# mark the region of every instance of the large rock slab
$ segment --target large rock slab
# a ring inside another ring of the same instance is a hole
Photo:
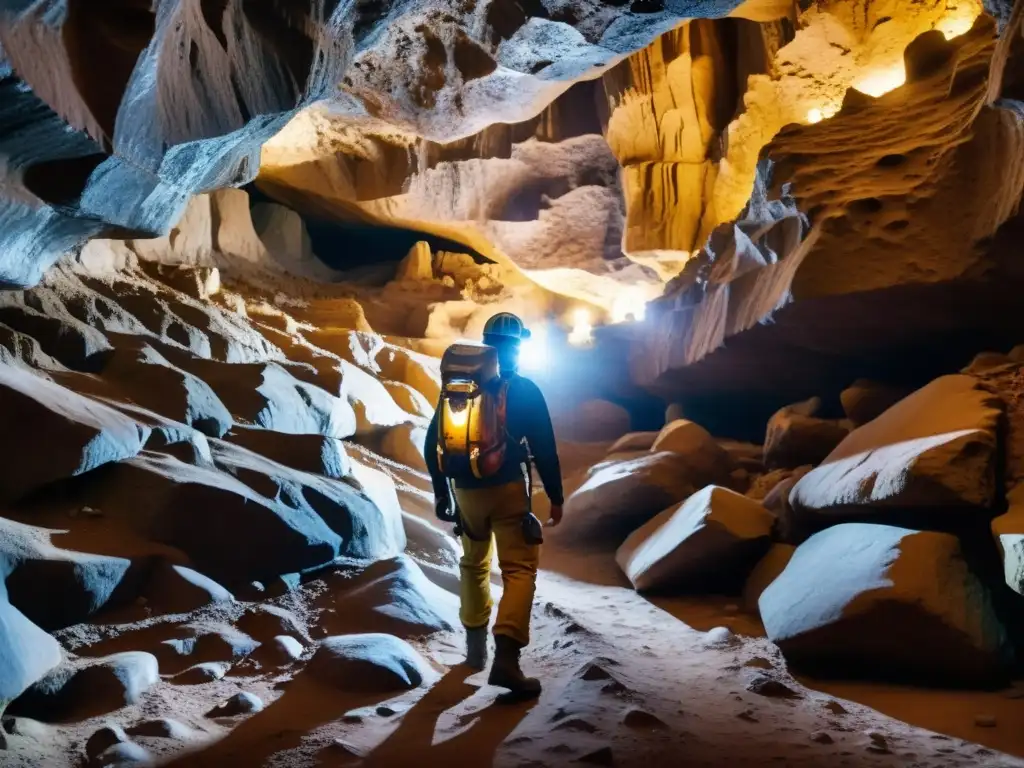
[[[632,533],[617,551],[616,560],[637,591],[665,590],[674,589],[683,591],[728,589],[738,585],[768,547],[774,518],[758,502],[724,488],[709,485],[675,508],[666,510]]]
[[[130,559],[72,551],[54,546],[50,542],[51,531],[0,518],[0,578],[6,579],[7,599],[33,622],[45,630],[55,630],[83,621],[114,601],[115,596],[122,600],[134,598],[139,580],[129,573],[133,565]]]
[[[297,434],[274,432],[260,428],[235,427],[223,440],[268,458],[286,467],[334,479],[341,479],[351,474],[351,464],[343,442],[337,438],[314,434]]]
[[[810,511],[820,515],[840,514],[854,507],[890,508],[977,507],[990,505],[995,492],[995,468],[997,445],[997,428],[1002,411],[1000,398],[983,389],[975,378],[962,375],[942,376],[903,400],[872,421],[854,430],[827,458],[823,464],[803,477],[792,490],[789,501],[802,514]]]
[[[416,637],[453,629],[458,623],[458,599],[430,581],[417,564],[405,555],[396,558],[377,562],[355,577],[342,573],[336,574],[330,582],[329,604],[337,610],[324,616],[328,631],[361,633],[368,632],[382,632],[404,638]]]
[[[849,433],[852,425],[841,421],[814,417],[821,405],[820,399],[815,397],[803,402],[788,406],[777,411],[768,422],[764,447],[764,465],[770,469],[786,468],[790,469],[804,465],[816,465],[825,459]]]
[[[356,416],[351,405],[344,399],[298,378],[293,368],[279,362],[230,364],[182,355],[172,355],[172,362],[207,383],[222,401],[236,422],[277,432],[296,434],[318,434],[338,438],[346,438],[356,433]]]
[[[0,469],[0,499],[15,500],[52,482],[80,475],[106,464],[135,456],[141,451],[149,433],[148,429],[109,407],[68,390],[49,380],[6,364],[0,364],[0,454],[4,457]]]
[[[133,402],[163,416],[188,425],[212,437],[222,437],[233,424],[232,416],[210,386],[195,376],[173,365],[151,345],[143,343],[122,346],[116,349],[103,371],[104,378],[115,382]]]
[[[12,701],[61,662],[62,654],[60,646],[56,640],[33,623],[7,601],[6,591],[0,582],[0,713]]]
[[[429,666],[416,650],[403,640],[387,634],[370,633],[329,637],[322,641],[306,669],[317,681],[348,692],[371,693],[393,693],[416,688],[432,675]]]
[[[371,560],[396,555],[406,543],[399,511],[382,511],[371,499],[348,483],[295,471],[226,442],[211,440],[215,467],[191,465],[168,455],[149,451],[114,468],[95,491],[96,503],[108,515],[145,537],[184,550],[199,571],[224,584],[270,579],[283,574],[296,573],[328,563],[340,556]]]
[[[769,638],[779,645],[790,664],[825,677],[864,676],[887,679],[913,679],[937,685],[961,684],[982,685],[1000,679],[1011,656],[1006,634],[995,614],[987,590],[966,565],[957,538],[948,534],[861,523],[845,523],[819,532],[800,545],[783,571],[759,597],[759,610]]]
[[[565,541],[575,543],[602,543],[617,546],[631,533],[663,510],[690,496],[699,487],[691,478],[688,456],[667,452],[659,452],[624,461],[608,461],[594,467],[585,483],[566,499],[565,516],[558,535]]]

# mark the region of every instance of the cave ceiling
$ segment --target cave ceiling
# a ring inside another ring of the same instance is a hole
[[[650,379],[704,357],[727,337],[755,325],[790,300],[956,279],[988,270],[988,245],[1018,212],[1024,178],[1021,4],[982,6],[980,0],[697,3],[474,0],[429,3],[189,0],[0,2],[1,85],[0,280],[11,286],[34,284],[59,257],[91,238],[166,234],[195,193],[247,184],[311,217],[408,227],[450,238],[487,257],[513,262],[544,285],[566,284],[569,271],[640,287],[669,317],[672,352],[649,348]],[[680,316],[692,329],[695,307],[714,332],[679,344]]]

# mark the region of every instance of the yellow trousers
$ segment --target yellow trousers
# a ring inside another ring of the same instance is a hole
[[[522,531],[522,520],[527,508],[526,488],[524,481],[516,481],[505,485],[478,489],[455,489],[455,495],[464,523],[462,541],[464,552],[460,562],[461,578],[461,621],[468,628],[477,628],[489,624],[493,603],[490,591],[490,571],[495,543],[504,587],[493,632],[510,637],[524,646],[529,643],[529,628],[540,550],[539,546],[527,544]]]

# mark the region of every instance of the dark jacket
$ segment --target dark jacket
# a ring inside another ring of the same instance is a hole
[[[564,501],[560,466],[553,428],[545,399],[535,382],[515,374],[509,382],[506,409],[506,426],[510,436],[510,443],[504,465],[495,475],[484,479],[471,478],[457,480],[455,484],[460,488],[485,488],[504,484],[523,477],[521,464],[526,459],[519,445],[524,438],[528,444],[537,470],[547,495],[553,505],[561,505]],[[438,410],[436,410],[425,437],[424,455],[432,481],[435,497],[439,499],[448,497],[447,482],[438,465],[437,450]]]

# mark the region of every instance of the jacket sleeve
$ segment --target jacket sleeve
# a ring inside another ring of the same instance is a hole
[[[553,505],[560,505],[564,503],[561,471],[553,427],[545,399],[538,386],[528,379],[520,379],[518,411],[524,425],[523,434],[528,443],[546,493]]]
[[[445,477],[440,470],[438,463],[437,456],[438,412],[436,411],[426,431],[423,454],[431,480],[436,500],[441,498],[450,499],[450,491]]]

